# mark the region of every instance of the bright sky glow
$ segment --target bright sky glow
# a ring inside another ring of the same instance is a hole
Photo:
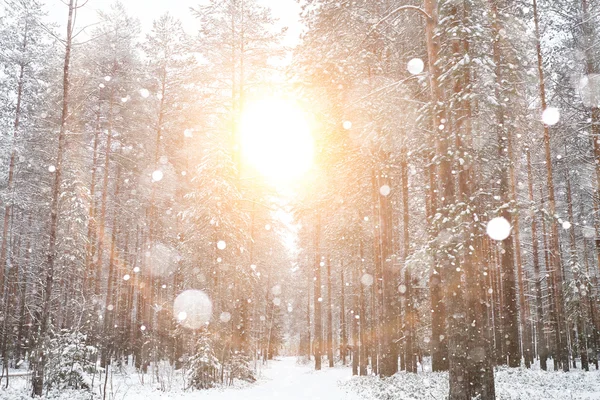
[[[242,154],[246,162],[254,167],[268,179],[276,183],[283,183],[300,177],[310,169],[313,161],[314,145],[308,122],[305,115],[298,105],[292,102],[280,99],[268,99],[255,102],[247,106],[242,115],[240,131]]]

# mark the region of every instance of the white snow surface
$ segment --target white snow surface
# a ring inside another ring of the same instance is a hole
[[[573,369],[569,372],[554,371],[552,361],[548,360],[549,371],[541,371],[538,365],[534,365],[532,369],[518,368],[498,367],[494,369],[496,400],[600,400],[600,372],[590,366],[590,372],[585,372],[580,369]],[[364,400],[419,400],[423,399],[438,400],[446,400],[448,395],[448,374],[444,372],[431,372],[430,364],[426,363],[424,373],[419,366],[419,374],[400,372],[390,378],[382,379],[373,376],[361,377],[355,377],[349,381],[343,382],[342,385]]]
[[[149,382],[151,378],[147,373],[145,377],[146,383],[142,385],[140,381],[140,376],[135,372],[123,374],[115,374],[112,383],[112,390],[107,393],[107,399],[119,400],[123,399],[134,400],[276,400],[360,400],[359,396],[343,388],[343,383],[352,379],[351,369],[347,367],[328,368],[325,359],[322,371],[314,371],[314,362],[303,365],[298,363],[296,357],[284,357],[277,360],[269,361],[268,365],[262,367],[258,380],[255,384],[236,383],[233,387],[219,388],[195,391],[189,390],[183,391],[180,384],[181,376],[174,377],[172,390],[168,391],[160,391],[156,386]],[[18,383],[14,380],[7,392],[0,388],[0,399],[15,400],[26,399],[29,392],[23,385],[22,381]],[[46,399],[69,400],[90,399],[89,393],[81,392],[63,393],[51,393]],[[94,392],[97,399],[100,394],[96,383]]]
[[[145,384],[141,384],[141,376],[130,367],[121,372],[116,372],[110,380],[106,400],[266,400],[390,400],[446,399],[448,392],[448,373],[431,373],[429,362],[419,368],[419,374],[400,372],[391,378],[381,379],[373,376],[361,377],[352,377],[350,367],[328,368],[325,359],[322,371],[314,371],[314,363],[298,364],[296,357],[285,357],[279,360],[270,361],[268,365],[262,367],[258,381],[252,384],[238,382],[232,387],[225,387],[199,391],[183,390],[180,370],[169,377],[163,376],[169,382],[167,391],[161,391],[149,373],[144,376]],[[591,367],[590,373],[575,369],[567,373],[553,371],[549,360],[550,371],[541,371],[536,364],[532,369],[499,367],[495,368],[496,400],[550,400],[554,399],[585,400],[600,400],[600,372]],[[0,400],[29,400],[28,377],[12,377],[9,389],[0,388]],[[44,399],[49,400],[90,400],[90,393],[83,391],[50,392]],[[94,399],[102,399],[97,378],[94,387]],[[17,375],[22,371],[10,371]]]
[[[268,366],[261,371],[261,376],[257,383],[245,385],[238,387],[214,389],[201,391],[169,392],[152,391],[150,387],[135,385],[128,390],[126,398],[133,400],[156,400],[160,399],[187,400],[195,399],[216,400],[307,400],[360,400],[359,396],[346,391],[340,383],[351,379],[351,369],[342,367],[330,368],[324,363],[322,371],[314,371],[314,363],[303,365],[297,364],[297,357],[285,357],[278,360],[270,361]]]

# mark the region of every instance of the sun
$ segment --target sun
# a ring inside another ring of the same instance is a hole
[[[241,148],[243,159],[268,179],[277,183],[290,182],[301,177],[311,168],[313,161],[314,144],[308,121],[304,112],[296,103],[286,100],[274,98],[257,101],[246,106],[242,114],[240,124],[240,132]]]

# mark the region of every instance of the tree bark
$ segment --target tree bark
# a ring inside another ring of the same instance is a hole
[[[562,367],[565,372],[569,371],[569,353],[568,349],[567,336],[565,331],[564,314],[563,277],[561,266],[559,238],[557,222],[555,218],[556,212],[556,205],[553,175],[552,156],[550,140],[550,130],[548,125],[543,123],[545,157],[547,174],[547,178],[549,214],[552,219],[551,223],[550,240],[551,247],[549,255],[555,278],[554,287],[554,294],[556,323],[555,327],[556,331],[557,351],[556,359],[562,363]],[[537,5],[537,0],[533,0],[533,8],[537,57],[539,81],[539,90],[542,110],[546,110],[547,106],[546,97],[546,93],[539,25],[539,19]]]
[[[315,256],[314,261],[314,313],[314,340],[313,348],[315,359],[315,370],[320,370],[322,362],[322,349],[323,343],[322,316],[321,273],[320,237],[321,223],[319,209],[317,211],[315,224],[314,243],[314,252]]]
[[[547,367],[548,349],[544,332],[544,318],[542,296],[541,276],[540,272],[539,249],[537,229],[537,219],[535,210],[535,204],[533,184],[533,177],[531,163],[531,157],[530,150],[527,148],[527,158],[528,180],[530,207],[531,229],[534,276],[535,284],[536,310],[537,317],[536,322],[537,348],[540,361],[540,368],[545,371]]]
[[[65,55],[63,69],[63,91],[61,120],[58,141],[57,155],[52,193],[49,233],[49,242],[45,270],[45,281],[41,307],[41,321],[36,343],[36,351],[32,359],[32,394],[36,397],[41,396],[43,392],[45,367],[46,362],[45,339],[48,331],[51,308],[51,304],[54,281],[54,268],[56,256],[56,247],[58,227],[58,220],[59,204],[61,192],[63,160],[69,111],[70,66],[73,26],[73,17],[75,9],[75,0],[69,0],[67,28],[67,36],[65,44]]]

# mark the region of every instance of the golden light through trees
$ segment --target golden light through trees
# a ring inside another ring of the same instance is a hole
[[[246,106],[241,118],[240,132],[241,148],[244,161],[252,166],[269,180],[278,184],[292,181],[299,178],[311,168],[313,162],[314,146],[309,124],[306,116],[302,109],[295,103],[284,99],[272,98],[254,102]]]

